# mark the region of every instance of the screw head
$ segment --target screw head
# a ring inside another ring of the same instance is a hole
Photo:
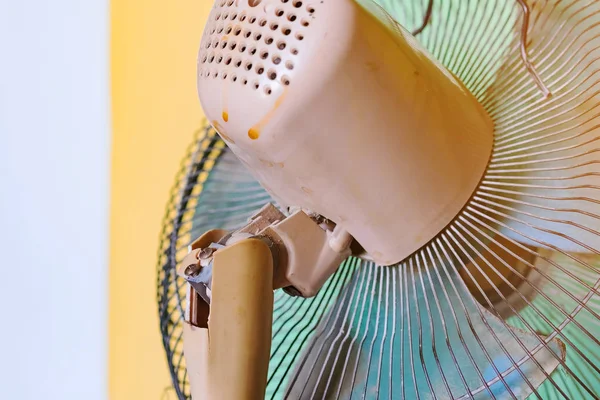
[[[210,247],[202,249],[197,255],[197,258],[200,259],[206,259],[212,256],[212,254],[217,250],[215,249]]]
[[[184,272],[186,276],[193,277],[194,277],[198,276],[202,269],[202,266],[198,264],[191,264],[187,266]]]

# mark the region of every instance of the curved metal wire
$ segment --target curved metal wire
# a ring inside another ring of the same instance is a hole
[[[407,29],[417,29],[427,11],[432,22],[419,34],[419,40],[472,91],[493,118],[496,128],[492,160],[480,187],[458,217],[433,241],[399,265],[384,268],[354,258],[345,262],[313,299],[291,298],[278,290],[275,294],[273,340],[268,379],[267,399],[356,398],[491,398],[600,399],[600,167],[597,129],[600,124],[600,79],[600,3],[574,0],[529,2],[528,49],[539,76],[553,96],[545,100],[521,61],[521,11],[513,0],[384,1],[379,3]],[[209,125],[197,133],[181,167],[167,207],[159,252],[157,285],[161,333],[177,397],[190,398],[181,344],[185,285],[175,274],[175,266],[186,255],[188,242],[210,228],[236,228],[270,198],[219,139]]]

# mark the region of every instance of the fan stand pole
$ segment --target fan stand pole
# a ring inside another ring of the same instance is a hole
[[[252,400],[264,397],[266,386],[271,340],[271,332],[273,308],[273,261],[271,252],[266,244],[258,239],[251,238],[243,240],[221,250],[214,257],[212,295],[208,328],[194,327],[187,323],[185,329],[184,350],[190,376],[192,399],[231,400]]]

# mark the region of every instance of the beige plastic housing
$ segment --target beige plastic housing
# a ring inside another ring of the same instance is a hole
[[[486,113],[464,86],[437,62],[402,28],[373,3],[359,4],[350,0],[218,0],[210,14],[201,44],[198,63],[198,92],[205,113],[230,148],[281,205],[311,210],[326,217],[351,234],[378,264],[386,265],[401,261],[433,238],[455,217],[471,196],[482,177],[491,153],[493,125]]]
[[[275,273],[273,288],[293,286],[303,297],[311,297],[316,295],[326,281],[335,271],[343,261],[351,255],[349,239],[335,250],[331,243],[336,241],[338,232],[326,232],[313,221],[302,211],[298,211],[279,223],[271,225],[264,230],[262,234],[272,239],[279,248],[279,260]]]

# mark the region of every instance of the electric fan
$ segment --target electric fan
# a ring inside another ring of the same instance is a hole
[[[198,90],[209,123],[197,133],[179,172],[166,213],[159,252],[158,297],[161,332],[178,398],[322,398],[511,398],[600,398],[600,256],[598,163],[600,3],[593,1],[446,0],[375,2],[368,0],[217,0],[210,14],[198,59]]]

